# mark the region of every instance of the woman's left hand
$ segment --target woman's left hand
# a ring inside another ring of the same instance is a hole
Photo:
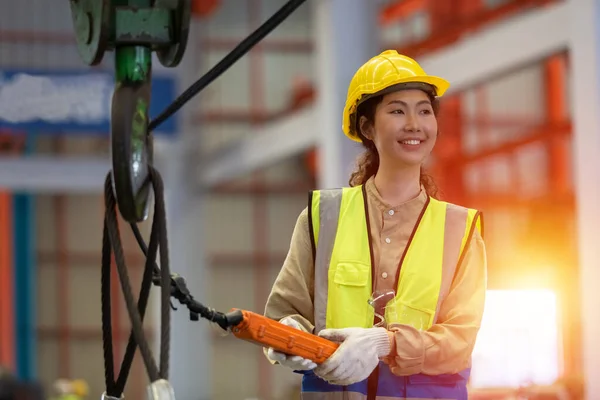
[[[341,343],[337,350],[323,363],[314,369],[314,373],[323,379],[333,384],[346,386],[366,379],[378,365],[380,359],[388,355],[391,350],[391,343],[390,336],[385,328],[360,328],[326,329],[319,332],[319,336],[332,341]]]

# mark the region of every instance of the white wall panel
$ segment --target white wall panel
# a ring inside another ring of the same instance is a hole
[[[245,37],[249,33],[248,18],[249,9],[247,1],[233,0],[222,0],[215,14],[203,21],[203,33],[209,37],[228,38],[237,39]]]
[[[308,195],[297,194],[288,196],[274,196],[269,199],[267,203],[268,211],[268,221],[269,247],[272,252],[285,255],[289,249],[291,236],[298,217],[300,213],[307,205]]]
[[[495,79],[486,82],[477,87],[465,91],[463,97],[463,111],[465,119],[487,119],[499,122],[500,125],[482,127],[474,124],[466,124],[463,134],[463,149],[468,153],[474,153],[486,147],[494,146],[521,138],[534,127],[544,122],[545,112],[545,102],[542,69],[542,64],[536,63]],[[514,124],[515,120],[523,123]]]
[[[300,388],[302,379],[302,374],[290,373],[289,368],[281,366],[271,366],[273,387],[272,391],[273,395],[273,399],[282,400],[294,400],[299,399]]]
[[[305,157],[299,156],[287,159],[261,170],[261,175],[266,180],[270,182],[279,183],[299,182],[307,178],[308,174],[305,163]]]
[[[214,361],[213,399],[249,399],[258,398],[259,382],[259,371],[263,368],[263,373],[267,374],[271,386],[272,400],[291,400],[290,392],[299,387],[300,376],[283,367],[270,365],[259,347],[242,341],[230,335],[223,337],[219,328],[214,328],[215,337],[213,347]],[[240,307],[262,313],[265,305],[254,306],[254,272],[250,264],[245,265],[218,266],[211,269],[211,273],[214,284],[211,290],[211,300],[218,309],[227,310],[232,307]],[[279,270],[279,265],[274,265],[269,268],[270,276],[263,279],[262,285],[269,288]],[[231,380],[231,376],[236,376],[234,386]]]
[[[205,244],[208,255],[212,252],[226,252],[231,253],[250,252],[253,246],[252,237],[253,230],[252,221],[252,203],[250,198],[239,196],[214,195],[207,198],[206,209],[205,215],[210,219],[205,222],[206,236],[206,242]]]
[[[264,53],[263,70],[262,69],[265,95],[265,106],[268,110],[277,111],[288,108],[292,97],[294,80],[297,78],[305,79],[314,84],[315,80],[315,71],[313,67],[313,56],[309,53]]]
[[[486,189],[482,190],[486,193],[505,193],[514,191],[517,188],[514,186],[513,177],[513,169],[512,165],[514,164],[512,157],[504,155],[500,155],[488,159],[483,162],[478,164],[485,174],[482,183]]]
[[[41,252],[46,252],[53,251],[56,247],[55,243],[56,229],[54,212],[53,209],[52,196],[43,194],[36,196],[35,208],[37,221],[39,228],[35,230],[35,238],[37,250]]]
[[[8,30],[10,29],[28,31],[44,30],[49,31],[59,31],[65,28],[71,28],[71,18],[69,2],[48,3],[47,0],[20,0],[16,2],[12,0],[0,0],[0,9],[2,12],[0,15],[0,26],[4,29]]]
[[[392,23],[381,26],[379,34],[381,42],[385,47],[400,48],[406,45],[417,42],[428,35],[430,30],[430,22],[427,14],[423,12],[416,12],[415,14],[403,20],[402,22]]]
[[[72,327],[91,328],[95,328],[100,329],[101,323],[101,313],[100,290],[101,273],[100,262],[95,264],[69,262],[68,282],[65,282],[68,292],[69,311],[67,317]],[[57,271],[57,266],[55,263],[55,271]],[[134,287],[138,286],[137,282]]]
[[[217,400],[238,399],[243,400],[258,399],[258,370],[257,366],[260,349],[252,345],[234,338],[228,337],[216,339],[212,348],[213,359],[217,361],[213,364],[213,394],[211,399]]]
[[[214,339],[212,348],[214,361],[213,368],[213,399],[242,398],[250,398],[256,396],[257,384],[257,373],[258,349],[230,335],[222,337],[223,333],[218,327],[213,326]],[[217,265],[210,267],[209,273],[211,284],[207,286],[206,298],[210,306],[225,312],[235,307],[255,311],[259,311],[261,307],[255,304],[254,279],[254,272],[250,263],[238,265]],[[230,380],[236,375],[235,384]],[[234,229],[234,225],[230,222],[228,226]]]
[[[248,107],[250,103],[250,86],[251,76],[249,70],[249,58],[246,56],[240,59],[230,68],[225,72],[207,88],[208,92],[203,95],[203,105],[204,111],[233,109],[235,110],[244,109]],[[204,70],[211,68],[224,58],[228,52],[212,50],[207,53],[204,65]]]
[[[102,196],[70,196],[65,199],[64,209],[68,213],[66,217],[66,232],[67,250],[71,252],[87,252],[100,254],[100,248],[102,241],[102,220],[104,213],[104,201]],[[56,220],[56,224],[60,223]]]
[[[80,57],[75,46],[69,45],[56,45],[39,43],[17,44],[8,44],[4,42],[0,44],[0,67],[8,69],[49,69],[54,70],[59,69],[81,69],[87,67]]]
[[[45,390],[51,390],[52,387],[55,380],[60,378],[58,368],[59,351],[58,342],[51,338],[41,338],[38,342],[38,359],[39,381],[45,388]]]
[[[255,298],[254,271],[252,267],[252,260],[249,258],[248,263],[238,264],[222,264],[211,267],[210,274],[212,280],[214,284],[209,286],[207,292],[207,298],[211,306],[219,310],[226,312],[233,308],[241,308],[253,311],[261,311],[265,305],[255,305]]]
[[[313,23],[310,12],[311,2],[307,1],[295,10],[293,14],[288,17],[279,27],[268,35],[266,39],[274,39],[278,40],[287,39],[292,39],[297,40],[302,39],[311,40],[313,29]],[[264,22],[282,7],[287,2],[279,0],[260,0],[255,3],[260,3],[260,23]]]
[[[253,217],[254,200],[252,196],[245,196],[211,195],[207,208],[207,213],[209,220],[205,221],[208,239],[206,244],[208,253],[227,253],[238,254],[247,252],[250,257],[254,247],[254,237],[256,230]],[[278,254],[285,253],[288,249],[292,231],[299,213],[306,206],[307,194],[293,194],[289,195],[270,195],[266,200],[267,220],[259,222],[266,224],[268,250]],[[252,264],[252,260],[248,259],[248,264]]]
[[[202,132],[199,134],[202,135],[200,152],[208,158],[215,157],[216,154],[219,154],[219,150],[226,148],[230,145],[246,137],[253,131],[249,123],[241,122],[239,123],[206,123],[202,128]],[[205,160],[205,159],[197,161],[202,164]]]
[[[86,340],[72,340],[70,344],[71,352],[70,366],[74,372],[72,376],[76,377],[80,376],[85,377],[90,389],[90,393],[97,393],[101,394],[105,391],[104,374],[104,364],[100,362],[90,362],[90,360],[103,360],[103,351],[102,346],[98,346],[98,341],[94,340],[90,341]],[[131,396],[127,389],[124,396]],[[131,376],[136,376],[132,374]]]
[[[75,43],[75,33],[72,22],[69,2],[59,2],[53,3],[43,0],[25,0],[19,1],[1,0],[0,5],[0,63],[0,68],[82,68],[86,66],[78,55]],[[15,42],[9,42],[10,35],[6,35],[2,32],[9,33],[18,33],[22,39]]]
[[[56,263],[45,261],[38,261],[37,268],[38,281],[37,286],[37,324],[41,327],[56,328],[58,324],[58,288],[56,284],[57,277],[56,268]],[[41,375],[44,375],[45,371],[40,369]]]
[[[533,143],[522,148],[517,154],[514,161],[517,164],[519,172],[518,177],[519,177],[518,186],[520,196],[525,198],[540,197],[548,193],[551,182],[549,181],[548,170],[548,161],[547,150],[543,144],[537,143]]]
[[[527,137],[537,127],[545,122],[546,113],[545,106],[544,68],[542,63],[535,63],[484,83],[463,93],[463,115],[466,120],[463,132],[463,148],[466,154],[473,154]],[[479,161],[472,165],[466,175],[469,190],[474,192],[489,191],[500,193],[513,193],[516,189],[525,196],[539,195],[546,189],[548,183],[546,174],[547,162],[544,152],[539,146],[533,145],[522,149],[517,155],[505,154]],[[467,122],[488,119],[492,124],[484,125]],[[518,168],[515,175],[514,166],[515,162]],[[517,176],[519,181],[513,181]]]
[[[545,103],[544,70],[542,62],[524,66],[498,78],[486,82],[485,86],[490,114],[504,116],[519,116],[528,117],[534,122],[540,122],[543,118],[545,114]]]

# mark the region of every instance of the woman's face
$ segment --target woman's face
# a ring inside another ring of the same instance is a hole
[[[426,93],[420,90],[402,90],[385,95],[377,106],[375,112],[374,124],[369,123],[365,117],[361,117],[361,126],[363,134],[374,142],[381,160],[405,167],[410,166],[420,166],[431,152],[436,142],[438,127],[431,102]]]

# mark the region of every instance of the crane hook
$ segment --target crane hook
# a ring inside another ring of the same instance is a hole
[[[148,128],[152,86],[152,51],[156,52],[159,61],[166,67],[176,67],[182,59],[186,48],[191,16],[191,0],[70,0],[73,25],[75,29],[78,51],[83,61],[90,65],[96,65],[101,62],[105,51],[115,51],[115,87],[112,98],[110,130],[113,188],[121,216],[129,223],[141,222],[147,218],[151,192],[149,177],[149,167],[153,161],[153,138]]]

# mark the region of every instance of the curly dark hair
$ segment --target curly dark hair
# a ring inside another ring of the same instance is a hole
[[[364,136],[361,131],[359,124],[360,118],[364,115],[370,123],[374,123],[376,107],[383,100],[384,94],[372,97],[366,100],[359,105],[354,119],[356,132],[366,150],[364,153],[359,156],[356,163],[357,167],[352,173],[349,180],[349,185],[353,187],[358,186],[363,184],[378,171],[379,165],[379,155],[375,146],[374,142]],[[438,194],[438,190],[433,178],[424,171],[423,167],[421,167],[420,182],[429,196],[436,198]],[[434,114],[437,118],[440,109],[439,100],[432,95],[428,93],[432,104]]]

